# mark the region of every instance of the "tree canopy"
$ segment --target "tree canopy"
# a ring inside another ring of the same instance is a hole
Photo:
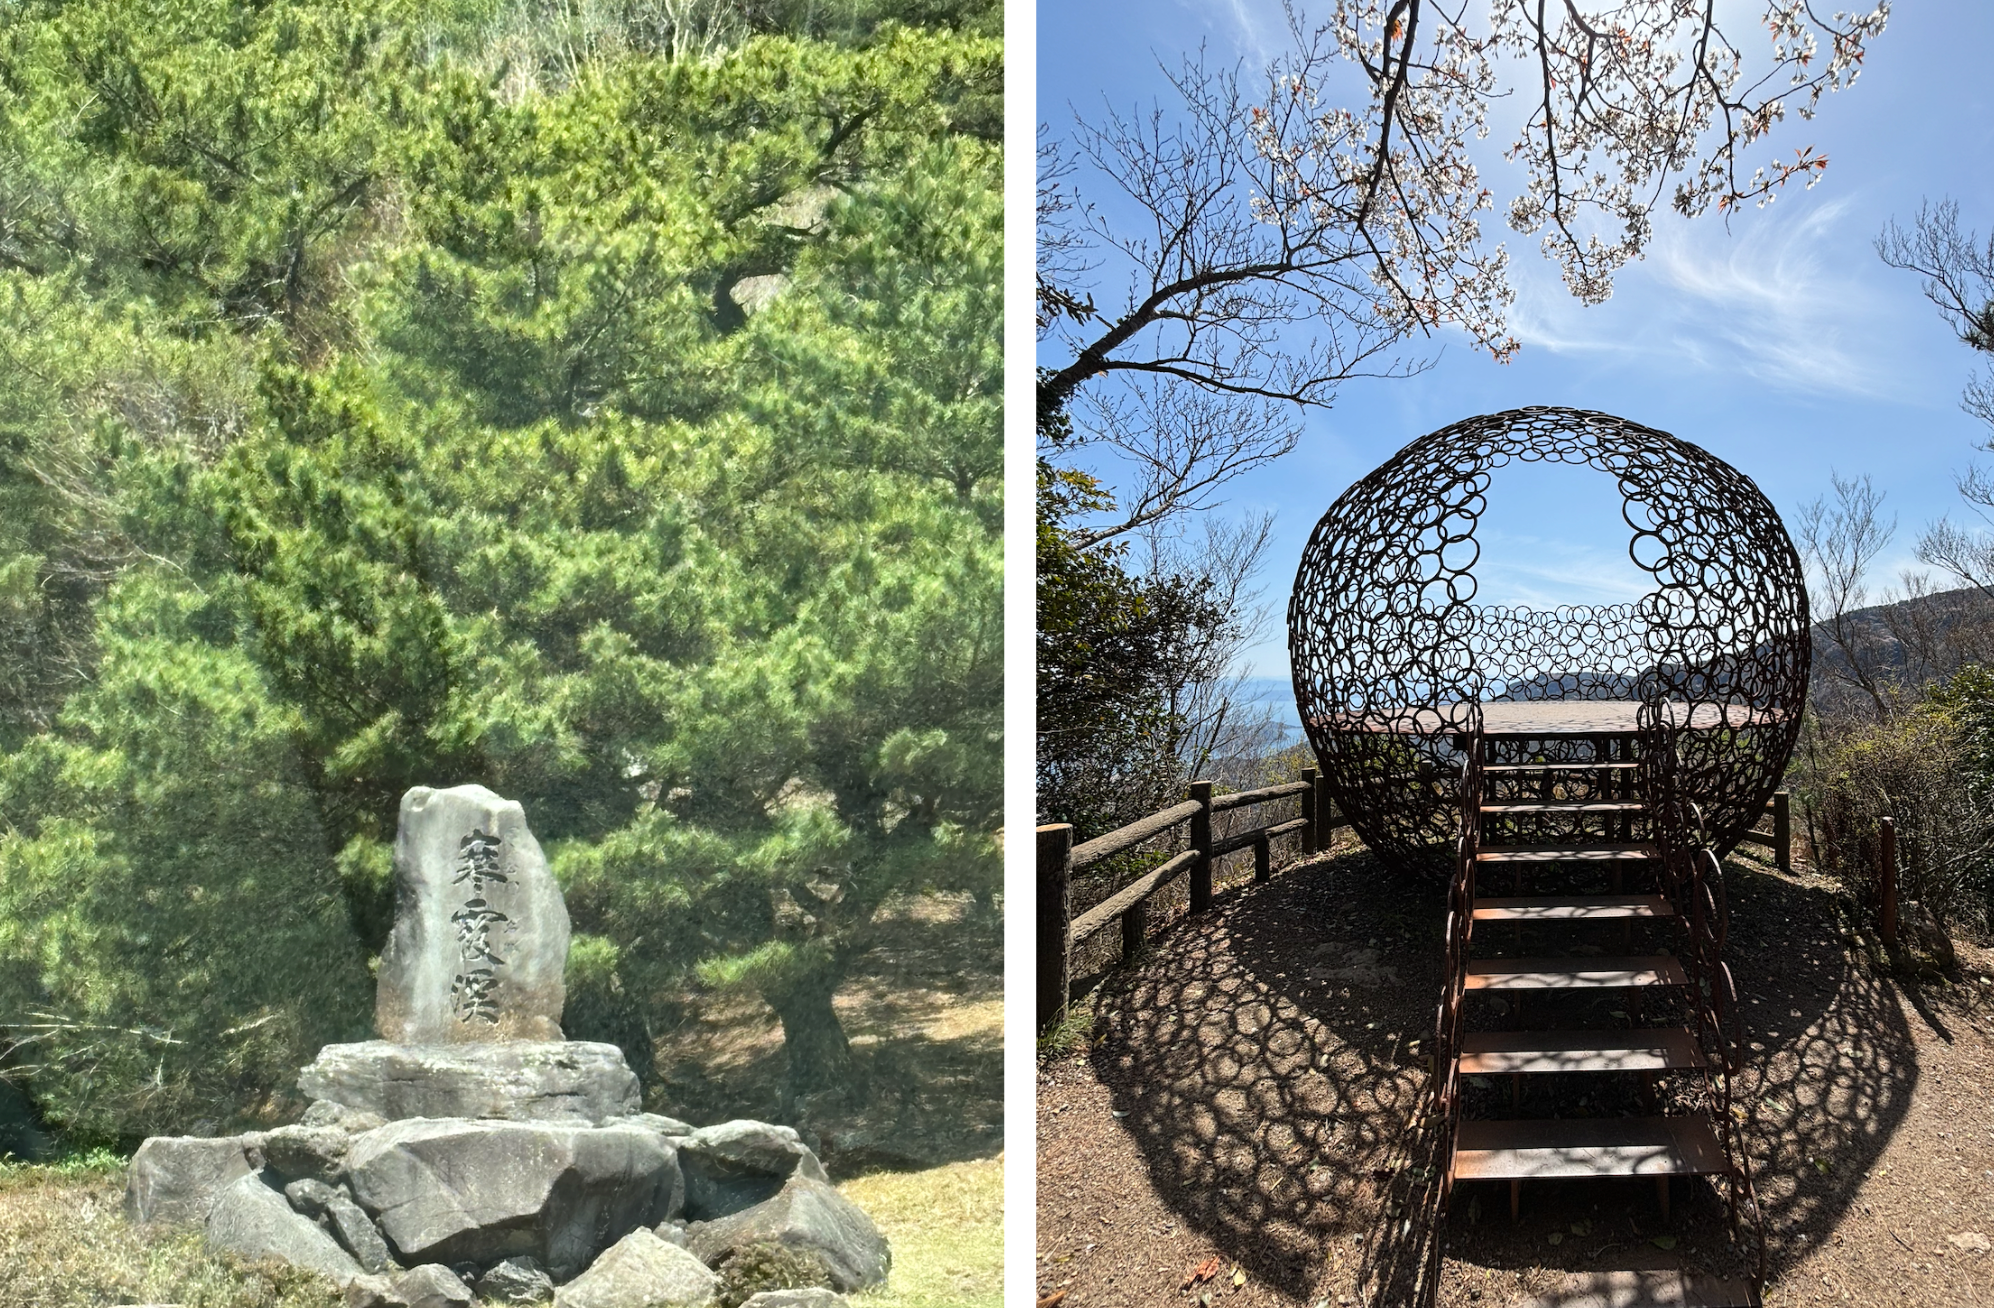
[[[0,32],[0,347],[15,384],[0,394],[0,639],[13,655],[0,682],[0,1018],[13,1038],[4,1073],[71,1129],[125,1136],[260,1113],[322,1042],[368,1034],[369,964],[390,927],[390,845],[403,789],[477,781],[522,802],[570,900],[569,1035],[617,1039],[644,1077],[668,992],[690,978],[757,989],[784,1020],[795,1096],[834,1086],[848,1058],[831,1000],[888,896],[928,888],[995,892],[1000,750],[1000,52],[992,7],[928,4],[628,6],[583,29],[567,7],[181,2],[161,11],[100,0],[20,7]]]

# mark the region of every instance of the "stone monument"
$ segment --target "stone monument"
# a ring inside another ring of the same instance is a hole
[[[638,1083],[616,1045],[564,1041],[560,1025],[570,927],[564,902],[520,805],[477,785],[440,790],[414,787],[402,799],[395,851],[395,919],[377,977],[376,1041],[326,1046],[300,1077],[300,1090],[316,1100],[382,1119],[455,1117],[599,1124],[639,1112]]]
[[[702,1129],[642,1109],[639,1084],[616,1045],[564,1040],[561,1025],[570,919],[520,805],[474,784],[447,789],[413,788],[402,799],[395,853],[395,923],[379,963],[375,1041],[325,1046],[298,1079],[312,1103],[301,1124],[225,1138],[153,1137],[133,1157],[125,1208],[134,1223],[204,1222],[209,1247],[248,1259],[275,1258],[322,1273],[344,1287],[351,1308],[437,1308],[482,1297],[520,1305],[553,1298],[558,1308],[702,1308],[761,1280],[819,1288],[810,1299],[757,1296],[767,1308],[793,1302],[835,1308],[839,1294],[883,1283],[891,1263],[887,1244],[867,1217],[831,1186],[819,1160],[792,1128],[742,1120]]]
[[[564,903],[520,806],[478,785],[441,790],[417,786],[402,798],[394,855],[396,907],[393,930],[380,959],[375,1024],[384,1041],[410,1045],[562,1040],[563,978],[571,928]]]

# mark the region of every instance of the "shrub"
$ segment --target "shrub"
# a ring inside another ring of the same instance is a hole
[[[1909,914],[1921,910],[1939,951],[1949,956],[1948,927],[1984,931],[1989,924],[1990,891],[1994,891],[1994,808],[1971,713],[1963,705],[1952,682],[1883,720],[1815,714],[1805,747],[1802,791],[1818,865],[1837,874],[1851,893],[1867,902],[1875,901],[1880,860],[1880,819],[1891,816],[1897,832],[1899,902]]]

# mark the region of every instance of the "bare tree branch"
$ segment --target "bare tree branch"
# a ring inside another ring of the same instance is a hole
[[[1825,633],[1839,657],[1820,661],[1823,672],[1866,695],[1880,719],[1889,715],[1888,687],[1882,668],[1888,661],[1878,656],[1876,629],[1853,616],[1868,605],[1867,572],[1895,533],[1896,521],[1880,519],[1883,496],[1867,475],[1857,479],[1830,472],[1836,500],[1832,507],[1819,498],[1803,508],[1797,520],[1801,551],[1813,580],[1809,602],[1818,630]]]

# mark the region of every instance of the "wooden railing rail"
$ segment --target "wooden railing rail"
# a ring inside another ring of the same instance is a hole
[[[1126,851],[1188,820],[1201,810],[1196,800],[1189,800],[1074,847],[1072,851],[1070,866],[1075,871],[1083,870],[1095,863]]]
[[[1213,811],[1222,811],[1301,794],[1314,788],[1312,782],[1305,780],[1215,797],[1212,803]]]
[[[1741,837],[1741,841],[1771,848],[1774,852],[1776,864],[1781,870],[1791,871],[1791,820],[1789,791],[1781,790],[1774,793],[1763,814],[1773,819],[1773,831],[1768,834],[1751,829]]]
[[[1204,913],[1212,903],[1212,867],[1214,859],[1251,847],[1255,853],[1255,882],[1271,877],[1271,841],[1284,835],[1300,834],[1304,855],[1321,851],[1333,831],[1348,824],[1332,813],[1319,769],[1305,767],[1302,780],[1215,797],[1211,781],[1192,781],[1189,799],[1075,847],[1070,824],[1051,824],[1037,828],[1038,884],[1038,1020],[1043,1030],[1064,1015],[1072,982],[1072,950],[1119,918],[1124,962],[1140,955],[1148,928],[1148,902],[1178,877],[1189,874],[1190,911]],[[1072,913],[1071,884],[1074,874],[1188,823],[1189,847],[1076,916]],[[1301,816],[1213,838],[1212,815],[1289,798],[1300,798]]]

